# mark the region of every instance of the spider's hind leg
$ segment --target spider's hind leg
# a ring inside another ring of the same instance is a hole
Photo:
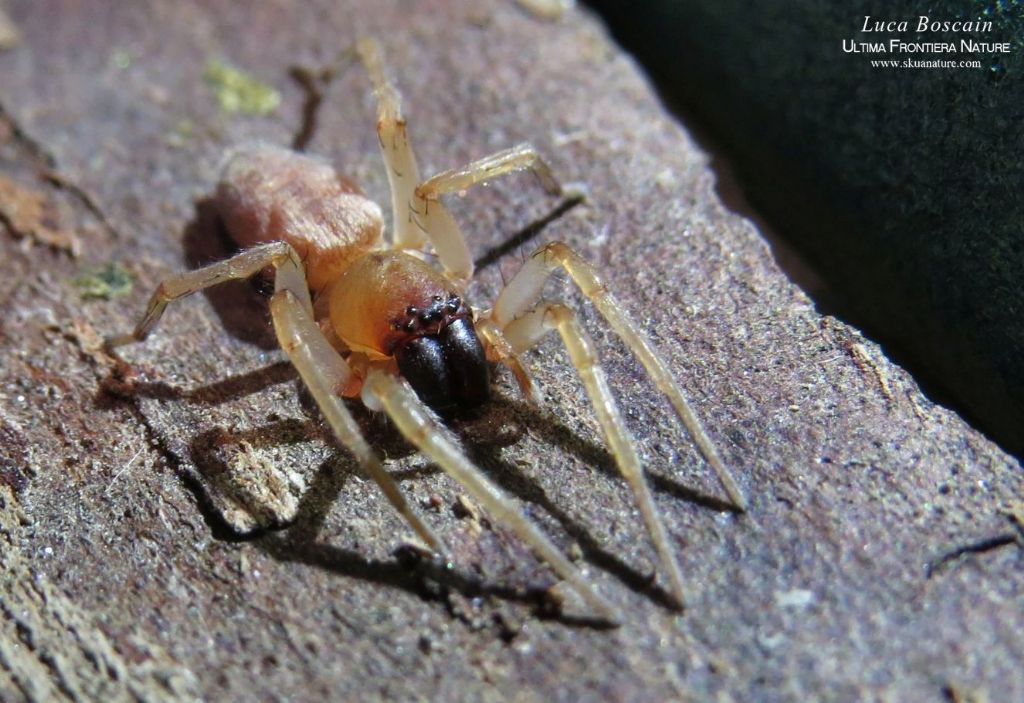
[[[159,321],[168,304],[173,301],[204,289],[232,280],[247,279],[268,267],[276,268],[275,285],[278,290],[285,289],[292,290],[301,306],[312,315],[312,306],[300,258],[290,245],[282,241],[275,241],[250,248],[228,259],[195,270],[182,273],[164,279],[151,296],[146,311],[132,332],[109,337],[105,341],[107,349],[145,340]]]
[[[412,209],[415,188],[420,179],[416,157],[409,140],[406,120],[401,109],[401,100],[399,92],[388,78],[379,44],[372,38],[364,37],[357,41],[355,49],[371,78],[378,104],[377,132],[382,155],[385,162],[392,197],[393,243],[397,249],[420,249],[427,242],[426,233],[415,224]]]
[[[555,196],[562,193],[561,185],[553,176],[550,168],[531,144],[524,143],[517,146],[483,157],[464,166],[439,173],[420,183],[414,190],[412,204],[414,220],[426,232],[445,270],[456,280],[467,281],[473,276],[473,262],[464,236],[458,224],[440,199],[442,195],[459,192],[502,176],[529,169],[536,174],[547,191]]]
[[[356,49],[370,76],[378,103],[377,131],[391,189],[394,236],[393,245],[401,249],[422,249],[428,241],[433,247],[441,264],[452,279],[464,283],[473,276],[473,264],[469,249],[460,228],[440,199],[443,194],[461,191],[501,176],[526,169],[532,169],[548,192],[559,195],[562,190],[547,164],[532,145],[524,143],[474,161],[462,167],[441,172],[421,182],[414,152],[409,139],[406,119],[402,113],[400,94],[387,76],[380,48],[375,39],[363,38],[357,42]]]

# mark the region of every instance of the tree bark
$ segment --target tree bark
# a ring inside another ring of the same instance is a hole
[[[52,1],[9,5],[19,42],[0,56],[0,287],[0,700],[668,700],[932,699],[973,694],[1023,698],[1020,464],[922,393],[909,376],[856,331],[819,313],[779,271],[753,225],[722,208],[706,156],[662,108],[641,75],[584,10],[547,23],[511,2],[174,2],[116,3]],[[230,253],[209,201],[225,149],[244,141],[307,142],[383,204],[390,200],[377,148],[370,83],[356,63],[324,80],[320,70],[365,34],[379,37],[399,86],[423,172],[433,173],[519,142],[533,141],[563,182],[585,182],[588,200],[573,207],[550,197],[527,175],[450,199],[480,264],[472,301],[485,307],[532,249],[553,238],[582,250],[660,347],[751,501],[746,516],[722,511],[714,476],[672,418],[671,410],[568,282],[551,283],[547,295],[577,305],[595,338],[638,444],[690,590],[685,613],[670,609],[654,554],[557,337],[528,358],[544,391],[544,409],[528,407],[506,375],[498,374],[494,401],[480,416],[451,423],[469,453],[627,614],[623,627],[607,631],[578,620],[587,613],[514,536],[472,508],[458,487],[406,445],[383,419],[353,405],[362,428],[399,482],[454,550],[451,569],[434,569],[403,547],[411,535],[344,449],[335,446],[273,341],[263,296],[245,283],[173,304],[156,333],[117,362],[100,349],[101,335],[128,330],[161,277]]]

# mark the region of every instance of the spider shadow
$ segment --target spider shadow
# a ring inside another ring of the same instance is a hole
[[[574,194],[563,198],[559,204],[552,210],[522,227],[519,231],[514,233],[499,244],[491,248],[474,261],[474,267],[478,272],[495,264],[507,255],[517,251],[538,237],[545,228],[585,201],[585,196],[581,194]]]
[[[282,360],[248,372],[231,376],[196,388],[188,389],[161,381],[139,381],[133,377],[133,371],[126,362],[121,362],[100,384],[100,390],[96,398],[97,407],[108,409],[125,400],[137,398],[145,398],[166,401],[183,401],[201,405],[214,406],[254,394],[278,384],[298,379],[298,373],[288,361]]]
[[[302,563],[334,573],[407,590],[424,598],[445,601],[448,591],[457,591],[468,599],[487,597],[530,604],[543,616],[550,607],[546,588],[525,589],[499,584],[420,556],[411,550],[398,548],[396,560],[371,560],[361,553],[318,541],[325,521],[356,468],[351,459],[334,454],[312,472],[313,480],[300,498],[294,521],[282,523],[264,506],[265,496],[232,479],[232,471],[223,455],[223,448],[245,442],[256,448],[294,445],[310,441],[333,442],[331,433],[321,424],[315,403],[288,362],[281,361],[245,374],[230,377],[195,389],[184,389],[164,383],[136,383],[103,393],[107,404],[136,397],[214,405],[255,393],[282,382],[295,381],[304,417],[275,420],[241,432],[214,426],[193,436],[188,443],[188,457],[198,472],[178,470],[179,476],[193,496],[214,538],[231,542],[250,542],[275,560]],[[401,458],[416,452],[382,415],[352,404],[351,411],[363,435],[375,450],[389,458]],[[242,535],[228,521],[212,496],[228,496],[264,526]],[[479,447],[507,444],[518,439],[518,434],[501,433],[497,439],[486,437],[486,418],[465,416],[453,420],[478,440]],[[428,465],[392,474],[398,482],[441,471],[436,466]],[[603,627],[604,622],[558,613],[558,619],[572,626]]]
[[[286,525],[269,520],[260,496],[230,481],[231,471],[218,451],[227,445],[247,442],[256,448],[320,441],[335,443],[330,432],[320,423],[318,410],[290,363],[282,361],[188,391],[163,383],[138,383],[116,394],[215,405],[255,393],[282,382],[294,381],[305,418],[276,420],[246,431],[229,431],[217,426],[195,435],[189,442],[189,457],[199,473],[178,471],[194,496],[214,537],[227,541],[250,541],[275,560],[297,562],[339,574],[401,588],[424,597],[442,601],[448,589],[470,598],[492,596],[499,599],[534,604],[542,614],[546,603],[546,588],[523,589],[499,585],[426,559],[408,557],[392,561],[369,560],[360,553],[317,541],[328,514],[339,499],[356,465],[336,454],[314,470],[312,483],[299,500],[295,519]],[[603,445],[586,439],[546,411],[498,393],[484,412],[451,418],[446,424],[460,439],[467,456],[504,491],[545,510],[578,543],[587,561],[610,573],[630,589],[668,608],[674,608],[670,594],[655,583],[652,574],[642,573],[602,546],[585,525],[548,497],[543,487],[501,456],[501,450],[530,432],[614,479],[622,479],[611,455]],[[397,460],[416,452],[384,416],[352,403],[349,407],[365,439],[384,457]],[[215,492],[232,496],[267,526],[242,536],[229,524],[210,496]],[[654,488],[712,510],[731,510],[731,505],[659,476],[651,476]],[[442,472],[435,464],[429,464],[392,474],[399,481]],[[558,619],[569,624],[592,626],[596,621],[559,614]],[[508,429],[509,420],[519,428]]]
[[[359,468],[349,456],[335,456],[320,467],[300,501],[295,520],[283,531],[258,536],[254,543],[269,556],[278,560],[300,563],[332,573],[404,589],[426,599],[447,603],[447,593],[454,591],[469,599],[482,597],[531,605],[540,615],[549,615],[568,625],[586,627],[606,627],[606,623],[592,618],[551,612],[547,586],[525,588],[502,584],[424,555],[406,544],[393,550],[397,559],[385,561],[367,559],[364,554],[322,541],[320,536],[329,513],[342,497],[346,481]],[[383,414],[372,412],[358,404],[350,404],[349,409],[368,443],[382,456],[389,459],[400,459],[417,453],[415,449]],[[446,423],[461,437],[468,437],[473,445],[495,451],[520,439],[521,433],[495,427],[503,422],[493,412],[457,414]],[[391,472],[392,477],[399,482],[444,472],[434,464],[426,463],[414,468]],[[319,415],[314,400],[303,388],[299,400],[312,423]],[[319,431],[326,442],[333,442],[332,435],[325,427]]]
[[[514,464],[502,458],[499,451],[491,447],[467,446],[467,452],[476,465],[480,466],[502,489],[542,508],[557,521],[578,544],[587,561],[610,573],[632,590],[669,609],[675,609],[675,600],[670,593],[654,582],[655,574],[642,573],[602,546],[586,527],[549,498],[539,483],[526,477]],[[527,402],[503,396],[492,401],[508,407],[530,432],[541,438],[544,442],[576,457],[611,478],[621,481],[622,477],[612,455],[604,446],[581,437],[569,427],[547,412]],[[736,512],[731,504],[691,489],[665,477],[647,475],[655,489],[700,506],[718,511]]]
[[[259,274],[248,280],[231,281],[205,289],[203,293],[219,318],[222,326],[232,336],[266,350],[278,349],[278,343],[273,330],[266,298],[272,287],[266,276]],[[230,239],[219,215],[213,198],[207,197],[196,202],[194,218],[186,226],[183,238],[185,265],[191,270],[228,258],[238,252],[239,248]]]
[[[397,561],[369,560],[360,553],[318,540],[330,510],[342,497],[346,483],[357,469],[351,459],[335,454],[313,471],[313,479],[299,500],[294,521],[279,523],[261,502],[266,498],[231,480],[232,472],[220,452],[224,447],[246,442],[256,448],[322,441],[333,443],[330,432],[320,424],[317,408],[287,362],[277,362],[261,369],[186,391],[164,384],[137,384],[137,395],[212,405],[255,392],[283,381],[295,380],[305,418],[275,420],[245,431],[230,431],[217,426],[197,434],[189,441],[189,457],[199,475],[180,472],[194,496],[214,537],[227,541],[250,541],[275,560],[301,563],[333,573],[405,589],[422,597],[444,602],[447,591],[455,591],[468,598],[487,597],[530,604],[543,616],[550,607],[546,587],[513,588],[399,549]],[[516,421],[526,417],[534,428],[551,424],[528,406],[497,395],[487,412],[453,418],[447,424],[461,439],[468,456],[504,490],[547,511],[580,545],[588,560],[610,573],[632,589],[669,608],[673,600],[649,578],[603,548],[587,529],[554,503],[538,483],[525,478],[515,465],[501,458],[501,448],[519,440],[524,431],[506,428],[510,414]],[[382,455],[396,460],[416,452],[384,416],[353,404],[351,411],[368,442]],[[245,535],[238,534],[212,500],[213,493],[230,496],[266,526]],[[611,457],[598,445],[590,445],[581,457],[615,476]],[[399,481],[442,472],[438,466],[429,464],[392,474]],[[597,620],[557,613],[556,619],[575,626],[601,626]],[[560,424],[555,430],[570,438],[563,446],[574,451],[586,444]]]
[[[579,437],[572,429],[529,404],[497,394],[484,414],[454,418],[445,424],[460,438],[460,445],[473,463],[504,491],[545,510],[578,543],[587,561],[610,573],[630,589],[667,608],[675,609],[674,598],[654,581],[653,574],[642,573],[605,548],[586,526],[553,501],[538,482],[527,478],[515,464],[501,457],[501,448],[518,441],[525,430],[502,433],[499,439],[487,435],[503,419],[495,413],[504,413],[551,443],[572,454],[616,480],[622,479],[611,455],[603,446]],[[268,536],[257,541],[261,549],[276,559],[299,562],[335,573],[388,584],[440,600],[448,588],[469,597],[492,596],[499,599],[532,603],[539,607],[545,604],[547,588],[519,589],[490,582],[427,559],[406,557],[404,566],[390,562],[369,562],[357,553],[317,541],[329,511],[341,497],[344,481],[337,481],[337,472],[324,464],[302,499],[294,522],[283,536]],[[415,454],[415,450],[386,419],[359,406],[351,408],[367,441],[389,458]],[[653,482],[658,489],[712,510],[731,511],[731,505],[661,477]],[[419,468],[391,474],[399,481],[443,471],[430,462]],[[595,625],[596,621],[559,614],[558,619],[580,625]],[[312,419],[316,417],[312,399],[306,399],[306,411]]]
[[[186,481],[204,509],[204,516],[216,537],[230,541],[248,541],[276,561],[300,563],[335,574],[402,589],[426,599],[447,603],[448,592],[456,591],[468,599],[484,597],[530,605],[542,616],[551,616],[570,626],[603,628],[608,623],[588,617],[552,612],[547,587],[525,588],[499,584],[435,559],[426,558],[415,549],[400,546],[395,551],[396,559],[384,561],[369,559],[362,553],[320,541],[320,535],[331,509],[341,500],[347,483],[357,469],[351,459],[334,454],[313,471],[313,479],[301,497],[294,519],[287,524],[274,523],[261,504],[262,497],[257,493],[248,493],[230,480],[230,469],[218,450],[227,445],[247,442],[254,447],[278,446],[320,439],[329,441],[328,433],[319,424],[296,419],[271,422],[250,430],[235,433],[216,427],[196,435],[190,442],[190,459],[200,470],[201,480]],[[379,415],[353,409],[364,435],[374,447],[389,449],[388,454],[411,454],[416,452],[393,427],[382,425]],[[242,537],[232,529],[210,499],[211,489],[227,492],[267,526]],[[439,468],[428,464],[424,467],[392,474],[398,481],[439,472]],[[312,399],[308,400],[307,414],[315,412]],[[487,442],[480,446],[493,447],[496,442]]]
[[[619,480],[623,478],[612,455],[604,445],[581,437],[574,430],[557,419],[550,413],[527,402],[511,398],[503,398],[504,402],[514,408],[528,429],[549,444],[575,455],[580,459],[609,477]],[[740,514],[735,505],[729,502],[687,486],[667,476],[654,474],[645,471],[645,476],[653,489],[689,503],[718,512]]]
[[[526,604],[543,613],[547,589],[523,589],[497,583],[436,559],[426,557],[412,547],[400,546],[394,550],[395,558],[387,560],[369,559],[362,553],[322,541],[320,536],[329,513],[342,496],[346,483],[355,469],[352,464],[332,458],[321,466],[301,500],[296,519],[286,530],[259,535],[252,543],[270,557],[278,561],[304,564],[330,573],[401,589],[425,599],[442,603],[449,607],[448,594],[453,591],[468,599],[489,598]],[[558,619],[570,625],[600,626],[596,621],[559,615]]]

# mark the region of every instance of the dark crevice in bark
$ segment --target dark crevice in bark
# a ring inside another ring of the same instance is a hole
[[[86,190],[72,181],[60,171],[56,159],[43,144],[29,135],[2,103],[0,103],[0,123],[9,133],[14,141],[31,159],[40,178],[56,188],[67,193],[93,216],[114,240],[122,240],[121,235],[112,224],[95,198]]]

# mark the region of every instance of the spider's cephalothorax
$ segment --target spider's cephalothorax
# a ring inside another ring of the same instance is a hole
[[[366,354],[371,361],[393,358],[401,374],[426,404],[443,413],[478,406],[489,398],[489,373],[485,352],[474,327],[472,313],[455,284],[421,259],[401,251],[381,251],[368,254],[353,262],[328,293],[330,317],[335,334],[349,349]]]
[[[515,531],[608,622],[618,622],[618,613],[507,496],[491,484],[439,427],[425,405],[444,411],[481,404],[489,395],[488,360],[508,365],[528,399],[540,398],[519,356],[552,330],[560,334],[619,468],[631,487],[678,604],[683,604],[683,583],[671,542],[656,509],[634,444],[589,338],[570,307],[541,300],[544,283],[555,270],[563,269],[647,370],[716,472],[737,512],[745,509],[744,499],[660,355],[585,260],[564,244],[552,243],[539,248],[508,283],[489,310],[472,309],[465,301],[464,286],[473,274],[472,259],[459,227],[439,198],[511,172],[530,168],[552,194],[562,190],[534,148],[526,143],[421,181],[395,89],[385,75],[377,43],[361,39],[356,47],[373,80],[379,105],[377,130],[391,188],[394,230],[384,242],[381,209],[325,162],[273,146],[258,144],[234,150],[226,161],[217,191],[216,206],[231,236],[245,249],[231,259],[165,279],[157,288],[142,319],[131,333],[107,339],[108,348],[145,339],[170,301],[225,281],[253,276],[269,266],[276,270],[270,309],[278,340],[313,396],[338,440],[350,450],[397,510],[432,549],[444,554],[446,545],[420,517],[365,440],[341,396],[361,399],[369,408],[384,411],[408,440],[446,471],[498,521]],[[424,261],[428,249],[436,257],[439,269]]]

